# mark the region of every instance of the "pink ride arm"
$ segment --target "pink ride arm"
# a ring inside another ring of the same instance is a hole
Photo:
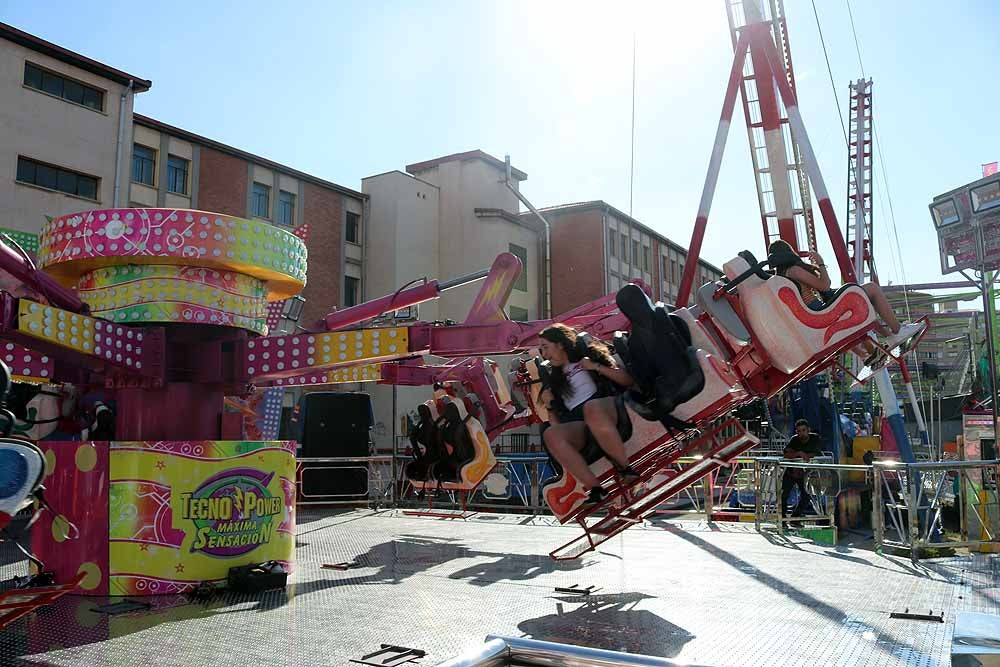
[[[76,313],[89,313],[89,308],[71,289],[64,287],[53,278],[44,272],[33,268],[21,254],[0,240],[0,269],[6,272],[37,294],[42,296],[54,306]]]

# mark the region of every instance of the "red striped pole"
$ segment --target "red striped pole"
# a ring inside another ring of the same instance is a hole
[[[779,236],[797,250],[801,250],[797,237],[788,174],[788,161],[784,139],[781,129],[781,119],[777,101],[777,90],[767,76],[760,76],[772,70],[773,78],[778,78],[780,70],[769,68],[765,53],[758,49],[753,48],[754,41],[761,39],[771,40],[769,27],[762,23],[755,23],[744,29],[752,32],[750,54],[756,76],[758,103],[768,163],[768,168],[778,225]]]
[[[683,307],[687,305],[692,287],[709,214],[717,183],[736,98],[742,78],[742,72],[750,39],[748,31],[744,30],[737,43],[733,64],[714,143],[693,232],[685,263],[676,303],[677,307]]]
[[[857,278],[827,190],[797,104],[797,100],[794,93],[783,76],[778,76],[781,61],[769,36],[755,33],[751,45],[752,49],[755,43],[764,51],[772,78],[776,83],[785,105],[793,135],[798,142],[803,154],[804,167],[818,198],[819,207],[841,272],[842,282],[847,283],[857,282]]]

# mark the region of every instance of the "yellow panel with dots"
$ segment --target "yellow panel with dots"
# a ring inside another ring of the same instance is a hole
[[[381,363],[376,363],[372,364],[366,364],[333,370],[327,374],[327,383],[331,384],[340,383],[375,381],[381,379]]]
[[[408,354],[408,328],[404,327],[368,329],[315,334],[315,362],[318,366],[370,359],[399,357]]]
[[[44,305],[25,299],[19,299],[18,330],[29,336],[88,354],[92,354],[94,349],[94,329],[95,319],[60,309]]]

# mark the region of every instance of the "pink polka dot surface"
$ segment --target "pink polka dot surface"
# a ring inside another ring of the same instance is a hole
[[[176,265],[235,271],[265,282],[268,301],[280,300],[298,293],[305,286],[307,253],[304,242],[293,234],[266,223],[221,214],[185,209],[127,208],[89,211],[61,216],[46,223],[41,234],[38,253],[39,264],[48,273],[68,286],[72,286],[86,273],[95,269],[124,265]]]

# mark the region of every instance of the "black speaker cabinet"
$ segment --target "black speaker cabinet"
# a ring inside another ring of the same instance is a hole
[[[369,432],[372,425],[372,407],[369,395],[362,393],[319,392],[303,395],[299,417],[302,421],[300,458],[364,457],[369,455]],[[304,500],[338,500],[363,499],[368,493],[367,466],[366,462],[330,463],[306,463],[302,473],[300,494]]]
[[[371,401],[369,395],[361,393],[344,393],[322,392],[307,394],[301,400],[302,407],[299,417],[302,421],[301,441],[303,457],[368,456],[368,439],[372,416]]]

